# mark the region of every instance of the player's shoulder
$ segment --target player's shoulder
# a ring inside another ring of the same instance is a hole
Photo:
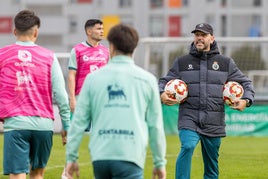
[[[72,47],[75,48],[79,47],[84,46],[85,48],[86,44],[85,42],[79,42],[81,43],[77,43]]]
[[[154,81],[156,80],[156,76],[152,73],[144,69],[139,66],[135,65],[135,76],[139,76],[139,78],[142,78],[146,81]]]
[[[2,52],[6,52],[6,50],[14,48],[16,46],[15,42],[14,44],[10,44],[0,48],[1,53]]]

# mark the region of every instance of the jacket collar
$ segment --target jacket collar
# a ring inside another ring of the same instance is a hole
[[[197,50],[194,44],[194,42],[191,43],[190,51],[189,54],[190,54],[197,57],[201,57],[205,55],[209,58],[212,56],[217,55],[215,54],[220,54],[217,43],[214,39],[214,41],[210,46],[210,51],[206,52],[201,52]]]
[[[123,63],[134,64],[134,60],[130,57],[125,55],[118,55],[113,57],[108,61],[111,63]]]

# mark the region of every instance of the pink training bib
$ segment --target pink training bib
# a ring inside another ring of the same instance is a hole
[[[109,53],[108,48],[104,47],[103,45],[99,45],[96,47],[92,47],[86,46],[83,44],[77,44],[79,45],[75,46],[77,65],[76,80],[76,84],[75,95],[79,94],[82,87],[84,81],[87,75],[88,74],[98,69],[108,63],[109,57]]]
[[[52,103],[52,91],[51,70],[54,57],[52,52],[42,47],[38,46],[25,46],[14,44],[0,49],[0,87],[1,91],[0,96],[0,119],[17,116],[37,116],[49,118],[54,119]]]

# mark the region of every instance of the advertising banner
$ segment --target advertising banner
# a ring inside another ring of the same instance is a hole
[[[226,128],[227,136],[268,136],[268,105],[254,105],[249,108],[246,108],[243,112],[235,110],[227,106],[226,107],[225,116]],[[176,134],[178,133],[177,129],[178,111],[178,106],[176,105],[172,106],[162,105],[163,114],[164,120],[164,126],[166,134]]]
[[[266,105],[254,105],[249,108],[247,108],[242,112],[235,110],[231,109],[230,107],[226,107],[226,113],[225,117],[226,123],[226,129],[227,135],[232,136],[268,136],[268,106]]]
[[[162,104],[162,108],[164,124],[165,133],[168,135],[171,134],[177,134],[178,132],[177,122],[178,120],[178,105],[169,106]]]

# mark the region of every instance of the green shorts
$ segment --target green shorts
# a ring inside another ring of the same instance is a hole
[[[4,132],[4,153],[3,166],[4,170],[3,174],[6,175],[12,174],[29,173],[29,169],[34,170],[38,168],[44,168],[47,164],[49,158],[53,143],[53,131],[48,131],[26,130],[14,130],[12,131]]]

